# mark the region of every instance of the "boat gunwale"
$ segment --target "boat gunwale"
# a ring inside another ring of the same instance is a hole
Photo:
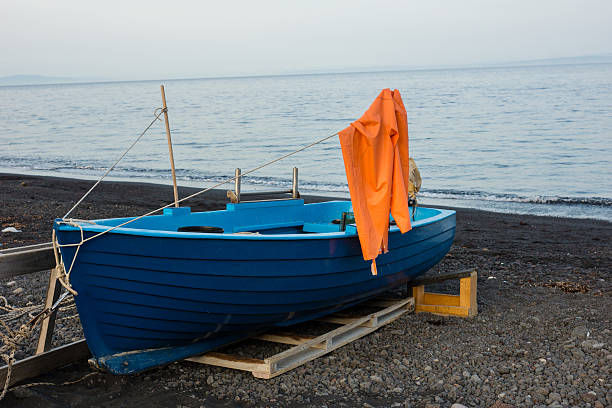
[[[226,240],[253,240],[258,241],[318,239],[329,239],[352,238],[358,236],[355,224],[348,224],[352,228],[348,228],[344,231],[332,232],[323,232],[288,234],[255,234],[233,233],[214,233],[184,232],[153,229],[134,228],[124,227],[114,228],[110,226],[85,222],[77,222],[80,228],[73,225],[64,223],[62,219],[55,219],[54,224],[57,229],[65,232],[82,230],[86,232],[98,233],[108,231],[107,233],[147,237],[162,238],[169,238],[200,239],[209,240],[213,239]],[[438,211],[438,214],[416,221],[412,221],[412,229],[435,223],[456,214],[454,210],[426,207],[418,207]],[[389,226],[389,233],[401,232],[398,226]],[[108,219],[90,220],[93,222],[110,220]],[[210,211],[198,212],[192,214],[210,213]],[[341,201],[330,201],[330,203],[335,202],[343,202]],[[225,210],[217,210],[220,212]]]

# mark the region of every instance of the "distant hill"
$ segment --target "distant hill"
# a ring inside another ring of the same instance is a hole
[[[21,85],[27,85],[50,84],[66,83],[75,82],[81,82],[82,80],[66,77],[54,77],[38,75],[13,75],[11,76],[0,77],[0,86]]]
[[[590,64],[605,63],[612,63],[612,53],[595,55],[554,58],[517,61],[495,61],[473,64],[447,65],[401,65],[337,67],[330,67],[314,69],[284,71],[266,74],[249,74],[233,75],[221,74],[179,79],[222,78],[238,76],[248,77],[253,76],[298,75],[338,73],[372,72],[403,71],[437,69],[454,69],[527,66],[550,65]],[[126,79],[117,79],[113,80],[100,78],[84,77],[73,78],[69,77],[55,77],[39,75],[22,75],[0,77],[0,86],[39,85],[48,84],[81,83],[108,81],[126,81]],[[153,80],[149,78],[139,80]]]
[[[517,61],[504,63],[504,65],[514,66],[515,65],[554,65],[577,64],[607,63],[612,63],[612,54],[602,54],[600,55],[595,55],[572,57],[552,58],[521,61]]]
[[[486,68],[505,67],[537,66],[554,65],[568,65],[585,64],[612,63],[612,54],[599,54],[601,55],[578,56],[542,59],[524,60],[492,61],[468,64],[428,65],[370,65],[347,67],[330,67],[315,69],[281,72],[273,75],[291,75],[341,73],[368,72],[405,71],[419,70],[452,69]]]

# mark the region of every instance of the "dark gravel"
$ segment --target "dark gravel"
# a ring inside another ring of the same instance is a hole
[[[457,238],[448,256],[429,273],[436,274],[476,267],[479,271],[478,288],[479,315],[471,319],[442,317],[424,313],[408,315],[370,335],[273,380],[257,380],[247,373],[183,362],[124,378],[101,373],[72,386],[37,386],[10,392],[0,406],[43,407],[101,406],[106,407],[133,407],[321,406],[448,407],[461,404],[468,407],[601,407],[612,406],[612,333],[611,318],[612,224],[607,222],[493,213],[459,208],[457,219]],[[49,241],[51,220],[62,215],[92,182],[67,179],[0,174],[0,227],[15,226],[22,233],[0,233],[1,249]],[[147,184],[124,183],[105,183],[83,204],[77,216],[85,218],[138,215],[172,200],[172,187]],[[48,276],[42,272],[0,282],[0,292],[14,307],[42,303]],[[69,307],[60,313],[54,344],[64,344],[82,337],[75,311]],[[55,371],[35,381],[60,382],[77,379],[92,370],[84,363]],[[230,350],[259,358],[280,351],[284,347],[251,340]],[[224,192],[216,191],[189,204],[196,210],[208,210],[224,206]],[[296,332],[320,332],[326,327],[310,322],[297,328]],[[457,283],[447,283],[431,290],[456,290]],[[21,349],[19,358],[32,353],[32,347]]]

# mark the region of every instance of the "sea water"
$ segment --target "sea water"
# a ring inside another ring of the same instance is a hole
[[[159,84],[165,83],[179,185],[206,187],[233,176],[236,166],[245,171],[341,130],[360,117],[383,87],[400,89],[409,116],[410,155],[415,158],[423,178],[420,203],[508,212],[612,220],[612,64],[567,65],[414,70],[398,72],[352,73],[96,83],[0,87],[0,171],[97,179],[147,127],[161,103]],[[292,167],[298,167],[300,192],[348,197],[341,152],[337,136],[324,142],[244,178],[242,190],[290,188]],[[112,179],[171,183],[164,123],[159,120],[111,173]]]

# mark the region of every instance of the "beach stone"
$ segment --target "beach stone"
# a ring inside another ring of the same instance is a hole
[[[550,394],[549,392],[548,398],[550,401],[554,401],[561,402],[562,400],[562,398],[560,394],[556,392],[551,392]]]
[[[594,407],[597,408],[605,408],[603,404],[599,401],[595,401],[593,404]]]
[[[511,405],[498,400],[494,404],[489,407],[491,408],[515,408]]]
[[[589,339],[582,342],[581,345],[582,349],[587,352],[591,352],[595,350],[599,350],[599,349],[603,348],[604,344],[597,341],[593,339]]]
[[[464,405],[459,403],[456,403],[452,404],[450,408],[469,408]]]
[[[579,361],[584,359],[585,355],[583,351],[580,349],[575,348],[571,350],[572,356]]]
[[[589,391],[589,392],[582,394],[581,397],[584,402],[590,402],[588,403],[595,401],[597,397],[597,394],[593,391]]]
[[[23,293],[24,292],[24,288],[20,287],[19,287],[15,289],[11,292],[15,295],[19,295]]]
[[[586,326],[578,326],[573,329],[571,333],[571,337],[575,339],[586,339],[588,336],[589,332]]]
[[[476,374],[475,374],[470,377],[470,381],[474,382],[475,383],[481,383],[482,381],[480,377]]]
[[[11,287],[16,285],[16,281],[10,281],[6,283],[7,288],[8,287]]]

